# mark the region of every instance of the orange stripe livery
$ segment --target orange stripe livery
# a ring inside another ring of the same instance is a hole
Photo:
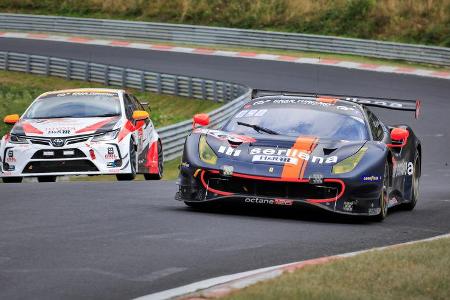
[[[305,170],[307,165],[307,161],[303,159],[299,158],[297,164],[286,164],[284,165],[281,177],[283,179],[292,179],[303,178]],[[296,141],[292,148],[288,151],[290,155],[294,156],[300,152],[304,152],[309,154],[313,151],[317,144],[318,139],[314,137],[299,137]]]

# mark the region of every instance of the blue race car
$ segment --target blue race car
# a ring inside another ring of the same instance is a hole
[[[301,93],[277,92],[254,90],[252,100],[247,103],[219,129],[195,128],[195,124],[205,126],[209,124],[209,117],[204,114],[194,115],[194,129],[186,140],[181,164],[176,198],[190,206],[200,207],[211,201],[229,202],[234,201],[269,206],[287,206],[310,204],[336,213],[371,216],[380,221],[385,218],[389,207],[401,205],[411,210],[415,207],[419,196],[419,181],[421,173],[421,143],[409,126],[403,125],[390,126],[383,124],[369,108],[373,106],[391,109],[413,111],[418,117],[420,105],[419,101],[333,95],[320,95]]]

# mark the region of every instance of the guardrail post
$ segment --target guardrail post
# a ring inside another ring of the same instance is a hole
[[[125,88],[126,86],[126,69],[124,68],[122,68],[121,77],[121,84],[122,88]]]
[[[218,101],[217,88],[217,83],[214,79],[213,84],[213,100],[217,102]]]
[[[109,84],[109,66],[107,65],[105,65],[104,70],[104,83],[107,87]]]
[[[25,70],[26,73],[30,73],[31,72],[30,59],[30,55],[26,55]]]
[[[67,80],[71,80],[71,62],[68,58],[66,61],[66,76]]]
[[[45,57],[45,75],[48,76],[50,75],[50,59],[49,57]]]
[[[9,52],[5,52],[5,59],[4,66],[4,70],[7,71],[9,70]]]
[[[140,73],[140,84],[141,90],[143,93],[146,89],[144,88],[146,87],[145,82],[145,73],[146,72],[142,71]]]
[[[85,63],[84,74],[84,80],[86,81],[90,81],[89,70],[90,67],[90,63]]]
[[[156,78],[157,93],[162,93],[162,87],[161,78],[161,74],[159,73],[157,73]]]
[[[193,96],[193,84],[192,77],[189,77],[188,80],[188,97],[192,98]]]
[[[174,93],[177,97],[179,94],[179,85],[178,87],[179,83],[178,77],[176,74],[174,77]]]
[[[204,79],[201,79],[201,85],[202,99],[205,100],[207,99],[206,88],[206,83]]]
[[[223,102],[227,102],[228,101],[227,92],[227,87],[225,83],[222,83],[222,100]]]

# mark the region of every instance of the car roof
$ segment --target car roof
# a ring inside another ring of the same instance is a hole
[[[264,96],[252,99],[244,105],[244,108],[249,108],[248,105],[255,107],[273,107],[279,105],[300,105],[306,108],[316,109],[350,115],[359,116],[363,115],[363,110],[361,105],[348,101],[337,98],[318,96],[319,97],[278,95],[272,95],[270,96]]]
[[[46,92],[42,94],[37,98],[40,98],[50,96],[54,94],[69,93],[73,93],[77,92],[82,93],[114,93],[121,94],[126,93],[126,91],[122,89],[118,89],[100,88],[79,88],[75,89],[67,89],[51,91]]]

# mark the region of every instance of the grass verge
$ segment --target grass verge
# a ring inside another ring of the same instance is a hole
[[[47,91],[71,88],[94,87],[106,87],[102,84],[79,81],[71,81],[55,77],[49,77],[38,75],[34,75],[18,72],[0,71],[0,116],[2,119],[5,115],[16,113],[21,114],[37,96]],[[142,101],[148,101],[151,110],[150,114],[156,128],[171,124],[191,118],[193,114],[201,112],[207,112],[220,107],[221,103],[216,103],[209,101],[159,94],[148,92],[142,92],[138,90],[127,89]],[[178,160],[174,160],[166,163],[165,170],[165,179],[172,179],[176,178],[177,172]],[[113,176],[97,176],[93,177],[72,177],[76,180],[111,180],[116,178]],[[0,124],[0,136],[2,136],[11,128],[2,122]]]
[[[150,1],[136,0],[91,0],[75,1],[63,0],[59,1],[49,0],[2,0],[0,4],[0,11],[85,17],[123,19],[232,27],[343,36],[360,38],[385,40],[446,46],[450,46],[450,0],[407,1],[389,0],[235,0],[220,1],[216,0],[154,0]]]
[[[223,298],[228,300],[269,299],[448,299],[450,292],[450,257],[449,253],[450,243],[450,237],[438,240],[403,246],[396,248],[366,253],[349,258],[333,261],[323,265],[307,266],[294,272],[285,274],[275,279],[257,284],[233,293]]]

